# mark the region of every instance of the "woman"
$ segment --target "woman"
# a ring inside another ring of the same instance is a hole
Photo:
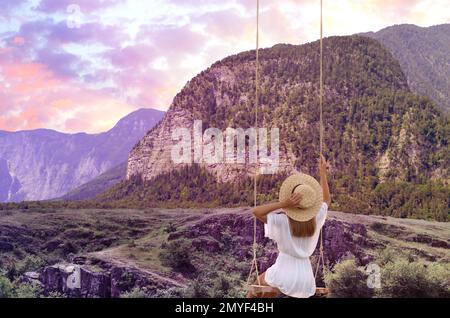
[[[256,294],[250,291],[247,297],[276,296],[280,293],[293,297],[304,298],[314,295],[316,289],[314,276],[309,258],[315,250],[319,237],[320,231],[325,221],[331,200],[326,173],[326,161],[322,155],[319,162],[320,184],[311,176],[300,173],[293,174],[284,181],[280,189],[280,202],[254,207],[253,212],[256,218],[265,223],[265,236],[276,241],[279,252],[276,262],[266,272],[261,274],[259,278],[259,284],[272,287],[275,292],[269,294]],[[283,209],[278,213],[270,213],[279,209]]]

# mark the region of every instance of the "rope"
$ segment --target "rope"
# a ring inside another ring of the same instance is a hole
[[[255,127],[257,130],[258,124],[258,118],[259,96],[259,0],[257,0],[256,11],[256,52],[255,75]],[[256,217],[253,217],[253,258],[251,267],[247,281],[247,285],[249,285],[253,268],[255,268],[255,272],[257,277],[257,281],[258,285],[261,285],[257,261],[257,221]],[[257,164],[255,168],[254,179],[254,187],[253,191],[254,201],[254,207],[258,206],[257,205],[257,171],[258,167]]]
[[[320,2],[320,81],[319,104],[319,111],[320,115],[319,122],[320,125],[319,130],[319,143],[320,147],[319,152],[321,157],[323,153],[323,137],[324,133],[323,120],[323,31],[322,4],[322,0]],[[259,14],[259,0],[256,0],[256,53],[255,76],[255,126],[257,130],[258,124],[259,91]],[[253,219],[253,257],[251,266],[247,281],[247,285],[250,285],[251,276],[254,268],[257,278],[258,285],[261,285],[257,261],[257,220],[255,216]],[[323,232],[321,228],[320,235],[319,257],[314,275],[316,279],[320,266],[320,262],[322,262],[323,275],[325,273],[324,264],[323,239]],[[254,201],[254,207],[257,207],[257,166],[254,175],[254,187],[253,191]]]
[[[320,139],[320,156],[322,156],[323,152],[323,31],[322,10],[322,0],[320,2],[320,92],[319,96],[320,122],[320,127],[319,131]]]
[[[319,104],[319,111],[320,115],[319,122],[319,149],[320,157],[322,157],[323,151],[323,137],[324,133],[323,116],[323,16],[323,5],[322,0],[320,0],[320,81]],[[323,247],[323,231],[321,228],[320,233],[320,241],[319,254],[319,258],[317,262],[314,278],[316,278],[318,271],[320,267],[320,263],[322,262],[322,267],[323,277],[325,274],[325,267]]]

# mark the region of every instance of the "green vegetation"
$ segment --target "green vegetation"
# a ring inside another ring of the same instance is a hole
[[[162,249],[160,255],[161,263],[165,266],[171,267],[174,270],[186,274],[195,274],[196,270],[194,266],[191,261],[191,257],[188,243],[184,241],[175,240],[167,243],[163,243]]]
[[[7,277],[0,274],[0,298],[38,298],[44,295],[42,289],[39,285],[32,283],[24,283],[17,280],[13,282]]]
[[[381,288],[374,288],[372,289],[367,286],[367,275],[363,267],[358,267],[354,260],[346,260],[336,264],[331,272],[327,273],[325,279],[326,285],[330,290],[330,297],[371,297],[394,298],[414,298],[435,297],[446,298],[450,297],[450,265],[447,263],[436,263],[426,264],[421,261],[415,260],[412,255],[404,251],[400,251],[390,248],[386,248],[380,252],[374,263],[379,265],[381,269],[380,275]]]
[[[13,285],[10,280],[6,277],[2,276],[0,276],[0,298],[12,298],[14,294],[14,290]]]
[[[32,210],[0,212],[0,243],[12,246],[11,250],[0,250],[0,267],[6,271],[9,278],[13,280],[28,271],[35,271],[45,266],[51,265],[62,260],[68,260],[77,255],[102,250],[106,248],[129,243],[149,233],[156,227],[165,226],[165,224],[153,223],[154,217],[151,210],[101,210],[97,209],[91,210],[44,210],[40,211]],[[168,218],[167,225],[173,220]]]
[[[325,276],[325,283],[330,291],[329,297],[348,298],[369,298],[373,296],[373,290],[367,286],[367,274],[357,266],[354,260],[345,260],[335,265],[332,272],[328,272]]]
[[[212,271],[208,271],[192,280],[188,287],[184,288],[172,288],[158,291],[151,297],[158,298],[177,298],[181,297],[192,298],[226,298],[243,297],[242,282],[237,279],[228,277],[231,275],[222,272]]]
[[[41,289],[30,286],[21,286],[23,272],[39,270],[44,266],[65,260],[71,261],[71,256],[65,256],[61,247],[69,241],[78,246],[83,254],[112,247],[107,253],[91,254],[92,259],[100,268],[103,260],[108,263],[113,261],[175,279],[182,274],[188,287],[156,290],[154,286],[147,288],[134,288],[140,284],[133,272],[123,271],[116,286],[126,294],[122,297],[242,297],[246,294],[242,288],[247,278],[251,255],[251,217],[240,209],[231,209],[227,215],[223,209],[206,211],[202,209],[174,210],[150,209],[144,210],[57,210],[51,213],[10,211],[6,214],[0,213],[0,241],[14,245],[14,251],[0,252],[0,297],[25,297],[34,293],[43,298]],[[403,281],[416,276],[418,285],[432,288],[426,295],[444,295],[449,286],[437,283],[449,282],[448,256],[446,252],[446,236],[449,224],[385,218],[361,217],[358,223],[369,224],[367,242],[371,242],[363,252],[373,256],[378,243],[394,246],[380,251],[374,262],[381,267],[383,276],[381,280],[384,290],[367,290],[365,284],[367,277],[365,269],[348,260],[336,266],[326,282],[334,291],[333,297],[362,296],[372,292],[372,297],[386,297],[395,293],[402,295],[414,295],[419,292]],[[271,242],[260,241],[257,256],[263,268],[272,262],[275,247]],[[334,213],[332,217],[344,222],[355,222],[350,215]],[[64,297],[60,294],[55,293],[44,296],[55,298]],[[353,239],[358,242],[362,237],[355,235]],[[328,257],[334,257],[332,252]]]
[[[147,290],[143,288],[136,287],[132,289],[132,290],[121,295],[121,298],[149,298],[149,293]]]
[[[405,259],[402,259],[396,262],[389,262],[383,267],[381,272],[382,282],[382,287],[378,293],[378,297],[396,297],[398,298],[429,297],[433,298],[438,297],[446,298],[450,297],[450,265],[434,263],[425,266],[423,263],[415,262],[411,262]]]
[[[450,187],[442,185],[442,183],[428,182],[424,184],[416,185],[405,182],[386,182],[376,186],[372,192],[368,194],[370,208],[368,212],[402,218],[411,216],[419,218],[441,221],[448,221],[450,209]]]
[[[408,82],[411,89],[419,94],[430,97],[435,102],[446,111],[450,111],[450,79],[448,75],[450,72],[450,60],[448,52],[450,52],[450,24],[445,24],[423,28],[413,25],[401,25],[389,27],[375,33],[364,34],[376,39],[386,46],[399,61],[402,68],[408,78]]]

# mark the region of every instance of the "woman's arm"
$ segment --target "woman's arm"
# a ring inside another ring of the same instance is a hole
[[[329,207],[331,203],[331,197],[328,184],[327,176],[327,172],[326,161],[323,155],[322,154],[320,160],[319,164],[320,182],[322,189],[323,193],[323,197],[324,203],[325,201]]]
[[[252,209],[252,211],[255,217],[261,221],[265,223],[267,223],[267,214],[281,208],[287,208],[285,207],[295,206],[301,201],[302,195],[298,193],[294,193],[291,197],[281,202],[272,203],[264,205],[258,206]]]

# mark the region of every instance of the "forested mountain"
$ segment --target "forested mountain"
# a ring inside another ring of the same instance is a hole
[[[439,106],[447,112],[450,110],[450,24],[444,24],[424,28],[409,24],[390,26],[377,32],[364,33],[364,35],[371,37],[379,41],[390,50],[393,55],[399,60],[401,66],[407,77],[409,86],[412,91],[430,98]]]
[[[428,98],[416,95],[409,90],[406,78],[397,60],[378,42],[365,36],[329,37],[324,42],[325,100],[324,105],[325,139],[324,153],[329,162],[333,195],[336,209],[361,213],[383,213],[401,217],[410,216],[446,220],[448,216],[449,196],[448,183],[449,151],[448,143],[449,122]],[[136,145],[129,156],[127,179],[98,198],[102,203],[116,200],[124,205],[180,205],[184,202],[227,205],[245,202],[250,203],[252,190],[249,165],[228,167],[224,164],[195,166],[181,169],[170,160],[172,127],[191,127],[194,119],[203,120],[203,128],[250,127],[254,122],[254,88],[255,51],[248,51],[217,62],[190,81],[175,98],[164,119]],[[295,168],[315,175],[318,155],[318,119],[319,53],[318,41],[303,45],[278,45],[260,51],[261,73],[260,127],[280,127],[281,169],[279,174],[259,178],[260,200],[274,199],[277,195],[276,186],[282,178]]]

